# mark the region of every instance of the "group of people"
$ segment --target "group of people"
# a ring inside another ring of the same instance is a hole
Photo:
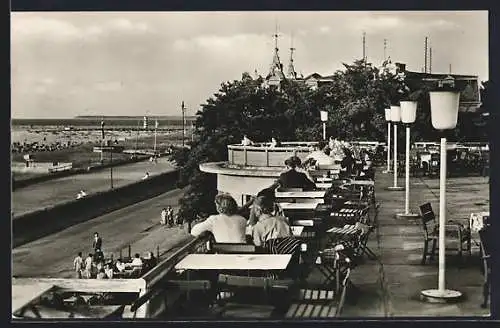
[[[134,272],[138,272],[140,274],[149,270],[157,264],[157,260],[153,253],[154,252],[149,252],[142,258],[137,252],[131,260],[132,261],[126,262],[120,258],[115,261],[111,259],[106,260],[102,251],[102,239],[96,231],[94,235],[92,246],[94,253],[89,253],[84,259],[81,251],[78,253],[73,262],[73,266],[76,278],[81,279],[112,279],[119,276],[123,277],[128,268],[131,276]]]
[[[173,209],[170,205],[165,208],[162,209],[161,214],[160,224],[163,225],[167,225],[170,227],[175,225],[179,225],[182,223],[178,221],[179,216],[176,217],[174,214],[174,210]]]

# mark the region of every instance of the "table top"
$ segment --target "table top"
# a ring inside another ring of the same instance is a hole
[[[270,254],[189,254],[175,266],[175,269],[180,270],[285,270],[291,259],[291,254],[282,255]]]
[[[294,203],[284,202],[280,202],[279,204],[281,208],[285,211],[286,210],[315,210],[318,205],[318,203]]]
[[[348,183],[351,185],[357,185],[370,186],[374,186],[374,181],[368,180],[352,180]]]
[[[275,195],[276,198],[323,198],[325,194],[326,191],[322,190],[324,191],[296,191],[280,192],[276,192]]]
[[[19,285],[12,285],[12,311],[15,312],[17,311],[50,290],[55,286],[50,283],[37,283],[39,284]]]
[[[327,189],[332,187],[332,183],[330,182],[327,182],[323,183],[316,183],[316,188],[323,189]]]
[[[304,226],[291,226],[292,234],[297,237],[300,237],[304,229]]]
[[[319,177],[315,179],[317,180],[315,181],[322,182],[328,182],[332,183],[333,182],[333,178],[323,177]]]

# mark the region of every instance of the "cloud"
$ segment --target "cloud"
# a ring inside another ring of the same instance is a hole
[[[141,22],[133,22],[130,20],[123,18],[117,18],[119,19],[114,19],[110,21],[107,25],[108,26],[112,29],[123,32],[130,32],[137,33],[152,32],[153,30],[150,26],[145,23]]]
[[[94,85],[94,89],[99,91],[108,92],[117,91],[121,89],[122,87],[122,83],[118,81],[107,81],[105,82],[99,82]]]
[[[155,30],[143,22],[134,22],[128,19],[120,18],[105,21],[99,24],[94,23],[86,26],[80,26],[67,20],[53,17],[28,16],[21,14],[12,14],[11,36],[13,41],[18,41],[26,39],[42,39],[46,41],[53,41],[66,42],[84,39],[89,40],[96,40],[101,37],[108,36],[115,34],[121,35],[126,34],[136,34],[151,33]]]

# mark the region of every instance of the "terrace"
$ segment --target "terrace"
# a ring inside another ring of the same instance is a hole
[[[489,314],[489,309],[481,308],[483,279],[478,245],[479,237],[474,231],[471,255],[457,256],[456,246],[451,239],[447,248],[447,287],[462,291],[465,297],[457,304],[430,304],[421,302],[418,297],[421,290],[437,285],[437,260],[431,261],[422,266],[423,230],[420,219],[409,221],[397,219],[394,214],[404,205],[403,194],[385,190],[392,180],[389,175],[378,174],[375,184],[376,205],[369,202],[367,211],[355,218],[374,228],[366,239],[366,246],[373,254],[356,244],[345,243],[345,249],[351,248],[355,253],[339,250],[337,261],[322,250],[339,243],[339,236],[330,234],[332,226],[343,227],[343,222],[332,219],[330,208],[325,213],[317,203],[312,211],[309,204],[296,201],[287,214],[300,229],[293,229],[302,241],[301,252],[300,276],[290,271],[293,266],[272,261],[275,268],[263,263],[250,245],[225,247],[214,244],[209,234],[195,238],[180,248],[168,253],[154,269],[137,279],[89,280],[36,280],[48,284],[40,293],[44,295],[57,291],[63,300],[94,296],[92,305],[76,305],[70,301],[62,302],[67,312],[80,317],[97,317],[177,319],[232,319],[249,318],[270,319],[357,317],[432,316],[484,316]],[[471,214],[489,210],[487,177],[470,177],[449,179],[448,186],[449,217],[455,219],[463,218],[466,226]],[[437,207],[438,181],[425,178],[412,179],[412,209],[427,201]],[[34,306],[43,314],[48,315],[47,305],[31,299],[13,305],[18,309]],[[248,266],[242,275],[232,262],[200,261],[195,256],[213,256],[212,259],[233,256],[239,269]],[[286,274],[277,277],[254,275],[256,269],[281,271],[284,266]],[[30,280],[16,280],[13,285],[26,285]],[[352,199],[350,204],[343,203],[342,208],[357,206]],[[321,217],[331,223],[322,224]],[[33,299],[40,299],[40,295],[33,295]]]

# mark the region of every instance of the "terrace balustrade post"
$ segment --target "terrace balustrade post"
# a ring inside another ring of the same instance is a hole
[[[265,149],[266,159],[266,166],[269,166],[269,152],[267,148]]]
[[[245,145],[244,148],[244,166],[247,166],[247,149]]]
[[[390,152],[391,148],[391,122],[388,122],[388,139],[387,156],[387,171],[385,172],[389,173],[391,170],[390,163],[391,165],[391,156]]]

